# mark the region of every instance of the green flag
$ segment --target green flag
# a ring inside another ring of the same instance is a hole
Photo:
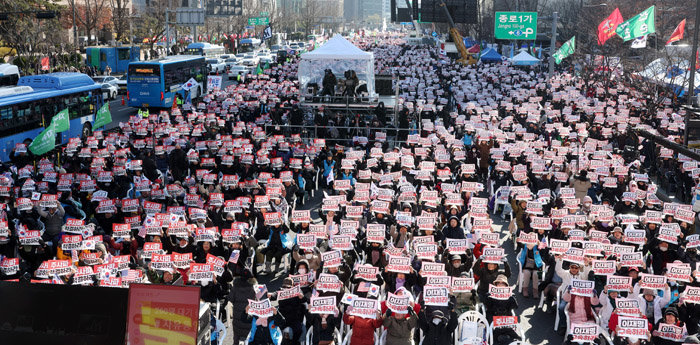
[[[625,42],[636,38],[650,34],[655,33],[655,6],[652,6],[635,16],[619,25],[616,30],[616,32]]]
[[[68,107],[55,115],[52,119],[49,127],[53,127],[56,133],[67,131],[70,127],[69,114]]]
[[[263,71],[261,67],[260,64],[257,65],[256,74],[259,75],[263,73]]]
[[[556,51],[553,55],[556,64],[560,64],[562,60],[571,55],[575,52],[575,36],[573,36],[573,37],[562,45],[559,50]]]
[[[99,128],[106,125],[111,123],[112,121],[111,113],[109,107],[109,103],[104,103],[103,105],[98,111],[96,115],[96,118],[93,125],[94,128]]]
[[[56,133],[53,127],[49,126],[36,137],[34,139],[28,148],[33,154],[37,155],[41,155],[55,148],[55,143]]]

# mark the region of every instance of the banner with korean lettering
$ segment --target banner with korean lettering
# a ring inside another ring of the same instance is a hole
[[[199,317],[199,304],[200,288],[193,286],[179,286],[144,284],[131,284],[129,288],[129,296],[127,324],[127,343],[131,345],[144,345],[160,343],[196,345]]]

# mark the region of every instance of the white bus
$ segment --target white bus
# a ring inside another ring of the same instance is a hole
[[[196,55],[208,57],[217,57],[221,55],[225,54],[225,47],[218,45],[213,45],[209,43],[205,42],[198,42],[189,44],[185,50],[185,54],[190,55]]]
[[[14,65],[5,63],[0,65],[0,86],[16,86],[20,76],[18,67]]]

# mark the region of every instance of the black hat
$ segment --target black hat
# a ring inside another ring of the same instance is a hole
[[[671,314],[677,318],[679,317],[679,315],[677,309],[674,307],[671,307],[667,308],[664,314],[665,315]]]

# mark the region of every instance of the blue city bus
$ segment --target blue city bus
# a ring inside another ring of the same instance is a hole
[[[193,77],[198,84],[189,90],[191,99],[195,99],[206,92],[206,80],[208,69],[204,56],[182,55],[166,56],[156,60],[129,63],[127,85],[128,106],[142,108],[167,108],[172,106],[175,95],[180,94],[184,101],[187,96],[182,86]]]
[[[54,73],[20,77],[16,86],[4,87],[0,88],[0,161],[5,162],[9,160],[9,155],[17,143],[29,143],[50,124],[54,115],[67,108],[69,108],[70,130],[58,134],[56,144],[66,144],[71,137],[86,137],[92,135],[92,126],[97,110],[103,105],[103,97],[101,87],[85,74],[72,72],[60,72]]]
[[[108,65],[111,69],[112,73],[119,74],[126,73],[129,63],[140,60],[140,47],[134,46],[128,47],[90,47],[86,48],[86,65],[96,67],[103,74]]]

